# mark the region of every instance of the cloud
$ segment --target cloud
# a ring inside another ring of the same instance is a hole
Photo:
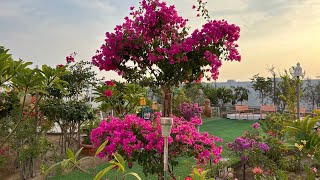
[[[26,0],[4,1],[0,0],[0,25],[0,40],[7,48],[12,49],[11,53],[15,56],[27,60],[34,61],[38,64],[45,64],[53,65],[65,62],[65,56],[74,51],[78,52],[77,59],[90,60],[91,57],[104,41],[105,32],[113,30],[115,26],[124,22],[123,18],[129,14],[129,6],[138,6],[138,0],[125,1],[121,0],[57,0],[53,1],[33,0]],[[270,0],[266,1],[248,0],[228,0],[220,1],[208,0],[207,6],[212,19],[224,19],[241,27],[240,49],[243,59],[241,63],[225,63],[221,71],[221,79],[232,78],[248,79],[253,76],[246,71],[252,67],[252,73],[263,72],[269,63],[277,65],[281,68],[293,64],[292,60],[296,58],[305,59],[301,64],[315,62],[317,46],[314,42],[318,42],[320,38],[318,34],[320,30],[320,0]],[[205,21],[201,18],[196,17],[197,12],[192,9],[192,5],[196,4],[196,0],[165,0],[170,4],[174,4],[180,15],[189,20],[188,24],[192,29],[200,28]],[[317,66],[311,65],[309,70],[316,72],[316,68],[320,65],[318,62]],[[115,73],[106,75],[108,77],[115,77]]]
[[[75,4],[84,8],[92,9],[92,10],[96,11],[111,12],[115,12],[114,6],[108,1],[98,0],[90,0],[92,1],[84,0],[72,0],[74,3]]]

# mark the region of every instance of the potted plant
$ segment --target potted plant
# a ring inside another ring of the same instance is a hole
[[[92,144],[91,140],[90,139],[90,135],[91,131],[99,125],[99,121],[97,120],[93,120],[95,121],[89,121],[85,123],[84,124],[82,128],[83,135],[82,136],[82,141],[80,143],[80,148],[83,148],[81,152],[82,154],[92,156],[95,154],[96,150],[96,149]]]

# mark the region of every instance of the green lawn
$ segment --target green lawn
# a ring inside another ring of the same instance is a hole
[[[208,119],[203,119],[203,124],[200,128],[200,132],[209,132],[209,134],[213,134],[223,139],[223,143],[222,144],[225,150],[225,144],[232,141],[237,137],[242,135],[244,131],[248,129],[253,123],[257,122],[258,121],[248,120],[240,120],[220,119],[212,119],[206,118]],[[222,154],[225,155],[225,153]]]
[[[209,134],[213,134],[223,139],[225,141],[220,144],[224,147],[223,149],[225,150],[225,143],[232,141],[237,137],[243,134],[243,131],[249,129],[252,124],[256,122],[251,120],[240,120],[218,119],[208,118],[203,120],[203,124],[200,128],[200,132],[209,132]],[[173,169],[177,177],[182,179],[189,174],[192,166],[196,162],[191,158],[180,158],[178,166]],[[92,179],[92,177],[83,173],[79,172],[74,172],[66,175],[53,177],[52,180],[85,180]],[[145,177],[140,166],[135,164],[130,171],[136,172],[140,175],[142,179],[149,180],[155,180],[158,178],[155,176],[151,176]],[[108,179],[111,180],[116,179],[115,176],[116,175],[114,172],[107,175]],[[104,164],[97,167],[98,171],[107,166],[107,164]],[[131,180],[135,178],[129,177],[125,179]],[[222,155],[226,157],[226,152],[224,151]]]

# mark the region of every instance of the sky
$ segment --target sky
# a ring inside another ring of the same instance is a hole
[[[218,81],[234,80],[239,81],[249,81],[256,73],[266,77],[272,75],[268,72],[268,68],[274,66],[277,72],[281,73],[300,62],[301,66],[305,72],[307,77],[316,78],[320,75],[320,0],[217,0],[208,0],[207,8],[212,19],[224,19],[231,23],[238,25],[241,29],[239,43],[239,50],[242,57],[241,62],[223,62]],[[0,44],[8,49],[15,59],[20,58],[26,61],[32,61],[36,65],[48,64],[52,66],[65,63],[65,57],[73,52],[77,52],[76,59],[90,61],[95,52],[104,43],[105,32],[112,32],[115,26],[123,23],[125,16],[129,15],[129,6],[138,6],[139,0],[20,0],[0,0]],[[200,28],[205,21],[196,16],[197,12],[191,9],[192,5],[196,5],[196,0],[164,0],[170,4],[174,4],[179,14],[185,18],[189,19],[188,24],[192,29]],[[101,72],[97,70],[100,77],[104,76],[108,79],[120,80],[116,73],[110,72]]]

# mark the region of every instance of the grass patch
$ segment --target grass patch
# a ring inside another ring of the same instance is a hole
[[[213,134],[223,139],[223,143],[220,143],[223,147],[224,150],[222,156],[226,157],[227,155],[225,149],[225,143],[233,141],[237,137],[242,135],[245,130],[249,129],[251,125],[258,121],[248,120],[237,120],[221,119],[207,118],[203,120],[203,124],[200,128],[200,132],[209,132],[209,134]],[[194,158],[180,158],[178,166],[174,167],[174,171],[177,179],[184,179],[189,173],[190,175],[191,168],[195,163]],[[76,171],[65,175],[57,176],[50,179],[52,180],[85,180],[92,179],[93,177],[78,171]],[[127,172],[135,172],[139,174],[143,180],[156,180],[157,176],[155,175],[146,177],[143,173],[140,165],[135,164],[132,169],[128,169]],[[116,172],[112,170],[106,177],[110,180],[116,179]],[[95,171],[97,172],[109,165],[107,163],[98,166],[95,170],[91,170],[92,172]],[[135,178],[127,176],[129,177],[125,178],[130,180]]]
[[[223,119],[219,119],[205,118],[207,119],[203,119],[203,124],[200,128],[200,132],[203,133],[203,132],[207,132],[223,139],[222,143],[219,144],[223,146],[224,153],[223,151],[222,157],[227,155],[225,151],[226,149],[226,144],[227,142],[231,142],[237,137],[242,135],[244,131],[249,129],[253,123],[258,122],[254,120],[237,120]]]

